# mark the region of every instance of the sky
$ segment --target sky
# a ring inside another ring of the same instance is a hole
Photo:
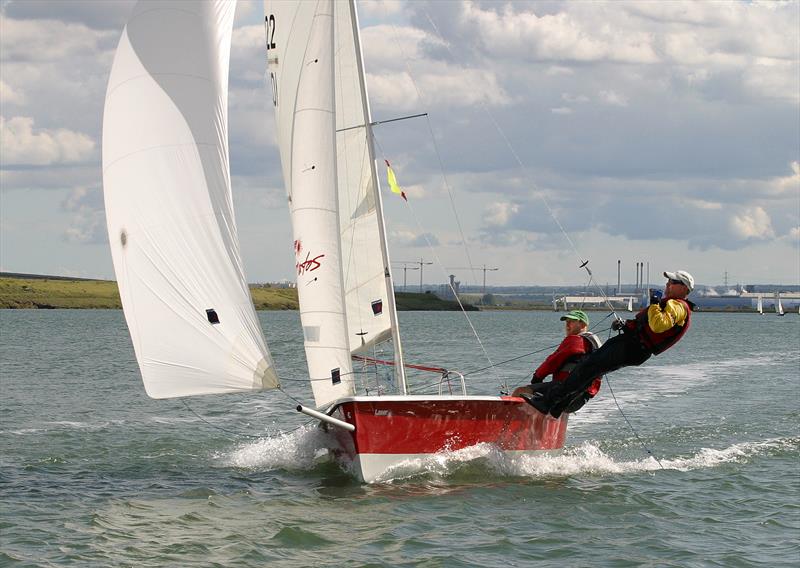
[[[383,195],[395,283],[403,285],[403,261],[425,260],[424,282],[443,282],[451,272],[464,284],[481,283],[483,273],[462,267],[486,265],[488,285],[580,285],[588,279],[579,262],[587,258],[596,283],[617,282],[617,259],[622,261],[623,282],[634,282],[635,262],[649,262],[651,283],[662,270],[688,269],[700,284],[742,283],[800,283],[800,2],[563,2],[405,1],[358,2],[368,86],[374,121],[424,113],[428,115],[375,127],[377,156],[391,161],[410,206],[388,192]],[[106,85],[116,45],[134,2],[93,0],[0,0],[0,267],[1,271],[114,279],[104,217],[100,159],[102,116]],[[275,136],[271,96],[265,84],[264,12],[261,2],[239,2],[231,52],[229,123],[233,196],[245,269],[250,283],[294,278],[292,235]],[[419,282],[419,272],[408,271],[408,283]]]

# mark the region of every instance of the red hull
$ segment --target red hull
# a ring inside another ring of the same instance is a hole
[[[566,438],[567,414],[557,419],[541,414],[519,397],[392,396],[388,397],[356,397],[339,401],[328,414],[334,417],[354,425],[354,433],[335,427],[331,428],[340,446],[339,451],[350,462],[361,463],[371,455],[380,456],[385,461],[393,455],[397,458],[457,450],[481,443],[490,443],[507,452],[532,452],[561,449]],[[362,478],[370,477],[361,473]]]

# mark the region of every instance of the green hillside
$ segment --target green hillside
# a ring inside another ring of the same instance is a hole
[[[89,280],[72,280],[61,277],[5,277],[0,277],[0,309],[117,309],[121,308],[117,284],[113,281]],[[281,288],[258,285],[250,285],[251,293],[255,307],[259,310],[294,310],[298,309],[297,292],[295,288]],[[451,301],[445,301],[432,294],[396,293],[398,310],[459,310],[458,303]],[[464,306],[469,310],[478,309],[471,306]]]

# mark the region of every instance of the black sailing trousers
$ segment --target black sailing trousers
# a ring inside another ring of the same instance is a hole
[[[594,378],[627,366],[639,366],[651,357],[651,352],[641,344],[635,331],[629,330],[621,334],[613,337],[578,363],[571,373],[563,382],[555,383],[547,394],[545,402],[551,415],[558,417],[569,406],[574,399],[583,393],[590,385]]]

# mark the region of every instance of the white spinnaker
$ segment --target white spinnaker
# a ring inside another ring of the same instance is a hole
[[[260,390],[278,386],[278,380],[250,296],[241,261],[232,204],[227,137],[227,90],[230,48],[235,1],[174,0],[159,2],[140,1],[135,7],[118,45],[108,84],[103,123],[103,182],[109,240],[123,307],[147,393],[155,398]]]
[[[354,394],[354,385],[348,340],[341,263],[339,217],[336,187],[335,114],[333,75],[333,2],[329,0],[311,1],[274,1],[265,3],[269,68],[276,114],[277,135],[292,221],[297,269],[297,285],[307,362],[316,405],[321,407],[339,398]]]
[[[335,31],[334,35],[337,148],[337,164],[343,268],[350,346],[352,353],[364,352],[377,343],[390,339],[392,333],[390,311],[393,307],[388,294],[378,225],[379,221],[376,206],[377,182],[369,144],[369,116],[365,98],[362,94],[356,49],[355,26],[350,1],[335,2]]]

